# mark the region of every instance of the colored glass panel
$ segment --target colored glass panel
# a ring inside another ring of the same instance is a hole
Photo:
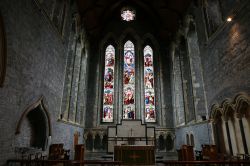
[[[154,83],[154,77],[153,58],[153,51],[151,47],[150,46],[146,46],[144,49],[144,83],[145,101],[145,122],[156,122],[156,117],[155,104],[155,100]]]
[[[104,80],[104,85],[103,102],[103,106],[102,121],[105,122],[113,122],[113,109],[114,101],[113,103],[114,93],[114,75],[115,57],[115,50],[113,46],[111,45],[110,45],[106,48],[105,55],[105,61]]]
[[[134,96],[135,92],[135,58],[134,45],[131,41],[127,41],[124,46],[124,66],[123,71],[124,69],[123,76],[123,119],[135,119],[135,100]]]
[[[125,9],[121,11],[121,16],[122,20],[129,21],[131,21],[135,19],[135,11],[127,9]]]

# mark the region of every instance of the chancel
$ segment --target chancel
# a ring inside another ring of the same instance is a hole
[[[206,164],[219,164],[210,162],[217,162],[243,164],[250,164],[250,50],[250,19],[250,1],[245,0],[97,0],[0,0],[0,144],[0,165],[18,163],[22,165],[70,164],[74,165],[89,164],[138,165],[175,164],[197,164],[195,160],[200,160]]]

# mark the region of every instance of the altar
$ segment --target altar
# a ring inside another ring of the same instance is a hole
[[[147,126],[147,124],[142,124],[142,120],[122,120],[120,124],[118,124],[115,126],[109,126],[108,129],[108,153],[114,153],[114,149],[116,145],[118,147],[121,145],[133,145],[133,147],[138,146],[147,146],[149,145],[154,146],[155,144],[155,127]]]
[[[122,161],[122,164],[125,165],[154,165],[155,163],[155,147],[151,145],[140,146],[134,145],[120,145],[114,147],[114,161]]]

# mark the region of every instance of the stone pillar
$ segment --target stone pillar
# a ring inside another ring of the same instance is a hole
[[[217,144],[217,149],[220,154],[222,152],[220,144],[221,145],[222,144],[219,138],[219,133],[218,128],[217,124],[218,126],[218,121],[214,120],[211,120],[212,130],[212,137],[213,141],[212,139],[212,144]]]
[[[71,30],[69,40],[67,60],[66,68],[65,81],[63,93],[63,97],[61,110],[61,114],[59,118],[64,120],[67,121],[75,119],[72,116],[70,119],[71,114],[72,102],[72,97],[71,99],[72,94],[72,90],[74,86],[73,84],[74,80],[73,74],[75,66],[75,57],[77,45],[77,40],[78,32],[74,30],[76,29],[78,28]],[[71,25],[76,27],[78,24],[77,25],[77,21],[76,17],[78,17],[78,14],[74,14],[73,16]]]
[[[184,107],[183,94],[182,79],[181,74],[182,76],[180,64],[179,51],[176,50],[175,45],[176,44],[173,44],[171,53],[172,55],[172,60],[173,66],[172,71],[173,69],[172,87],[173,103],[173,107],[175,119],[175,125],[177,126],[181,125],[185,123]]]
[[[236,117],[238,120],[238,122],[240,130],[242,142],[244,150],[244,153],[247,154],[248,154],[248,150],[246,138],[244,129],[242,119],[242,114],[238,113],[236,113]]]
[[[227,117],[223,117],[223,119],[225,123],[226,130],[227,138],[229,149],[230,154],[233,155],[233,151],[232,146],[230,133],[229,128],[228,122],[228,118]]]
[[[193,96],[194,104],[195,116],[196,120],[201,120],[202,115],[207,117],[208,113],[207,105],[204,87],[203,77],[202,70],[202,66],[200,57],[200,53],[198,40],[197,33],[195,28],[196,26],[194,22],[195,21],[192,21],[193,18],[189,16],[188,18],[192,20],[189,21],[189,30],[187,33],[187,38],[188,54],[188,58],[190,62],[190,67],[192,83]]]

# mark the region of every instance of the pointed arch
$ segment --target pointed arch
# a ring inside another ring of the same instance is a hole
[[[144,94],[145,112],[145,122],[156,122],[155,95],[155,87],[154,75],[153,56],[153,49],[148,45],[146,46],[145,46],[143,50],[144,60]]]
[[[234,105],[233,105],[231,100],[230,99],[226,99],[221,103],[221,107],[223,111],[222,113],[223,115],[226,119],[232,116],[234,116],[232,115],[236,112],[235,111]]]
[[[123,119],[135,119],[135,47],[132,41],[129,40],[128,39],[124,45],[124,54],[123,78]]]
[[[105,53],[105,58],[104,77],[104,81],[103,102],[102,122],[113,122],[114,106],[114,85],[115,67],[115,49],[112,45],[108,45],[106,48]]]
[[[44,98],[42,95],[38,100],[29,106],[22,114],[17,124],[15,135],[16,133],[16,135],[20,133],[21,132],[20,130],[22,123],[24,119],[28,114],[30,112],[34,110],[34,109],[39,107],[43,112],[46,117],[47,121],[48,129],[48,133],[50,137],[51,135],[51,126],[50,117],[48,112],[45,106],[43,101],[44,99]]]
[[[123,44],[129,40],[133,43],[135,48],[139,46],[136,46],[139,44],[136,42],[140,41],[140,37],[139,36],[134,29],[130,27],[130,28],[125,29],[121,35],[119,39],[119,44],[121,45],[125,45]]]
[[[150,45],[151,47],[154,51],[155,52],[157,52],[157,50],[160,50],[160,46],[158,42],[155,38],[151,33],[147,33],[142,37],[142,41],[144,41],[143,44],[144,48],[146,45]]]
[[[249,114],[249,98],[247,94],[243,94],[241,93],[237,95],[236,95],[233,100],[230,98],[225,99],[220,105],[218,104],[214,104],[211,109],[211,113],[210,117],[213,122],[213,128],[215,135],[215,139],[218,145],[218,152],[225,152],[227,145],[230,150],[230,153],[238,153],[240,149],[244,149],[245,152],[248,152],[247,145],[247,140],[245,135],[248,134],[249,130],[249,126],[250,122],[248,117],[247,114]],[[243,144],[236,144],[240,142],[243,142]],[[235,135],[239,134],[240,133],[241,137]],[[237,131],[235,130],[240,130],[240,132],[235,132]],[[228,145],[224,143],[228,141]],[[238,120],[236,118],[237,116]],[[227,129],[230,128],[230,130]]]
[[[16,139],[20,139],[22,144],[29,143],[31,147],[36,148],[40,148],[44,150],[48,147],[50,138],[51,138],[51,126],[49,114],[43,102],[44,97],[42,95],[37,101],[32,104],[22,113],[21,117],[18,122],[15,134],[17,136]],[[21,128],[23,132],[21,134]],[[25,136],[23,135],[26,134]]]
[[[117,39],[116,35],[112,32],[109,32],[109,34],[108,32],[102,40],[99,46],[101,49],[102,50],[104,49],[105,50],[108,45],[112,45],[112,46],[116,47],[118,42]]]
[[[222,113],[223,115],[222,110],[218,104],[213,104],[211,108],[210,117],[210,119],[214,120],[218,120],[222,115]]]
[[[242,114],[246,114],[246,110],[247,110],[246,108],[250,107],[250,99],[248,95],[243,93],[239,93],[241,94],[236,95],[234,99],[235,107],[235,108],[237,112],[237,113]]]

